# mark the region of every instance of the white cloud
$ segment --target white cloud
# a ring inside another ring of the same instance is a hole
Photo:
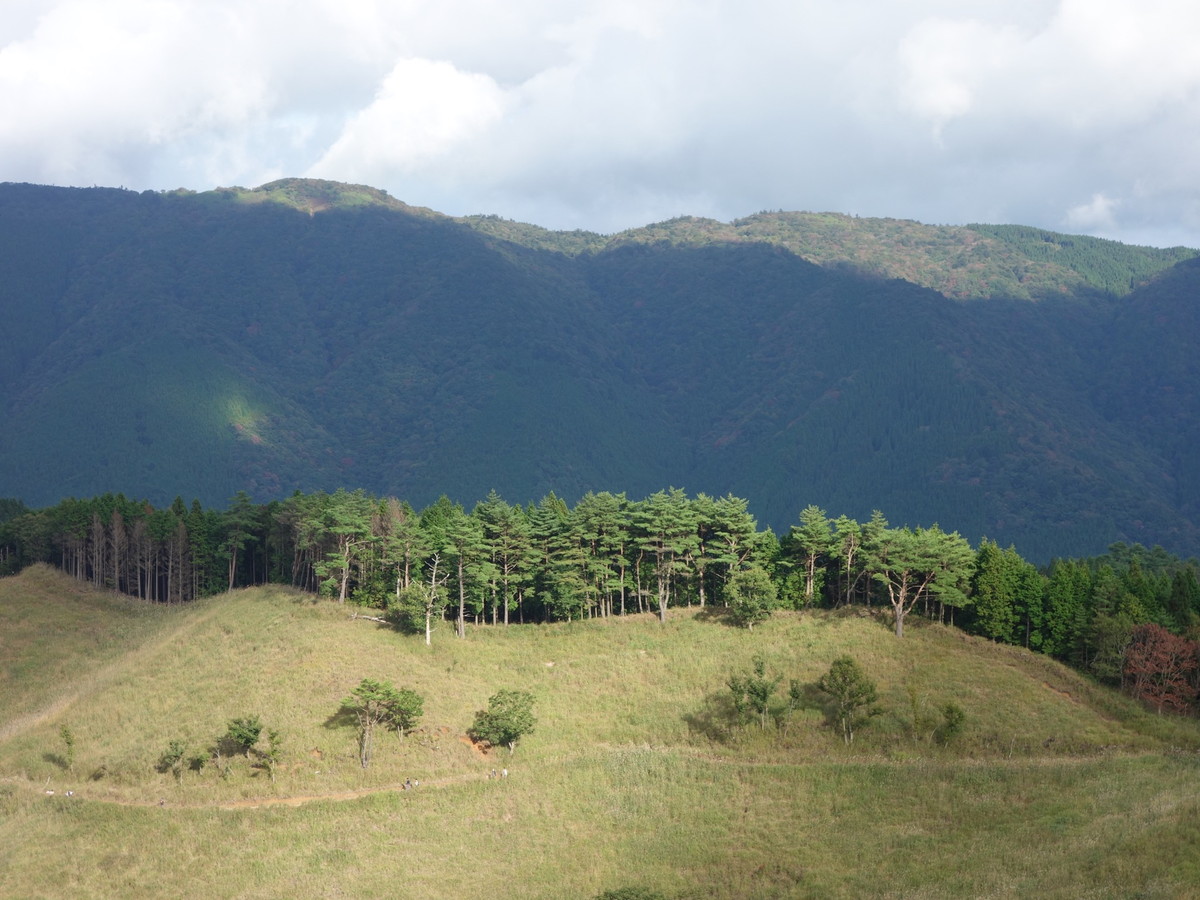
[[[1119,202],[1101,193],[1095,193],[1087,203],[1074,206],[1067,210],[1064,223],[1069,229],[1091,232],[1111,232],[1117,223],[1114,214]]]
[[[919,22],[900,41],[899,58],[904,73],[901,101],[918,115],[931,120],[938,131],[947,121],[968,114],[976,106],[978,93],[997,72],[1008,72],[1020,62],[1022,36],[1012,27],[971,20],[957,21],[938,18]]]
[[[400,60],[383,81],[373,103],[353,116],[327,153],[311,169],[312,174],[368,180],[372,178],[386,180],[397,174],[411,174],[426,166],[439,167],[444,157],[480,135],[503,113],[504,95],[492,79],[482,74],[461,72],[449,63],[418,59]]]
[[[255,184],[282,175],[308,173],[375,184],[408,201],[453,213],[493,212],[550,226],[613,230],[686,212],[730,218],[765,208],[827,209],[946,222],[998,220],[1144,236],[1155,233],[1200,245],[1200,27],[1200,7],[1186,0],[693,0],[442,0],[8,0],[0,29],[0,179],[155,187]]]
[[[91,182],[128,174],[133,181],[148,158],[177,142],[234,133],[257,122],[269,108],[269,87],[259,72],[220,40],[197,40],[196,25],[207,38],[234,29],[237,20],[217,9],[196,18],[178,5],[163,2],[89,3],[59,3],[42,17],[29,35],[0,49],[0,96],[5,97],[0,118],[0,152],[5,165],[30,168],[29,175],[56,180]]]

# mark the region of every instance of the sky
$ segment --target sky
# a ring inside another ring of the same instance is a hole
[[[765,210],[806,210],[913,219],[931,224],[1016,223],[1158,246],[1200,244],[1200,5],[1192,0],[470,0],[4,0],[0,26],[0,181],[155,190],[254,187],[281,177],[304,176],[372,185],[408,203],[453,215],[485,213],[549,227],[611,233],[684,214],[730,220]]]

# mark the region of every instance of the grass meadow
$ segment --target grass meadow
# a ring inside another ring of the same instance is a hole
[[[154,607],[84,586],[39,566],[0,582],[0,897],[476,897],[589,898],[607,889],[639,885],[672,898],[879,897],[1200,897],[1200,729],[1195,721],[1160,717],[1042,657],[916,621],[902,641],[870,614],[782,613],[749,633],[701,610],[673,610],[665,627],[649,616],[544,626],[474,628],[460,641],[448,625],[435,631],[433,645],[352,615],[355,610],[279,588],[246,590],[175,608]],[[769,672],[809,686],[843,653],[851,653],[878,684],[881,712],[847,748],[816,705],[793,712],[767,731],[731,721],[725,680],[761,654]],[[359,766],[354,731],[335,717],[341,701],[363,677],[385,679],[425,695],[422,726],[406,738],[378,734],[370,768]],[[273,779],[244,757],[173,776],[155,766],[173,739],[199,754],[214,743],[230,718],[251,715],[282,734],[282,758]],[[484,753],[464,737],[474,715],[500,687],[528,690],[536,697],[537,728],[515,750]],[[950,700],[967,712],[965,731],[949,743],[936,739],[941,706]]]

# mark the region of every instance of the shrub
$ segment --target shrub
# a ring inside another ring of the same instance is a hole
[[[263,728],[259,716],[254,716],[229,720],[226,733],[220,738],[219,743],[222,749],[227,749],[247,755],[252,747],[259,741]]]
[[[506,745],[512,753],[518,740],[524,735],[533,731],[536,723],[533,711],[534,698],[528,692],[512,690],[501,690],[490,698],[488,709],[477,711],[474,724],[468,733],[473,740],[485,742],[492,746]]]
[[[966,714],[954,701],[949,701],[942,706],[943,723],[939,728],[937,734],[939,740],[944,743],[951,741],[961,734],[965,724]]]
[[[60,729],[60,737],[63,742],[65,749],[64,759],[66,770],[72,771],[75,758],[76,741],[73,733],[68,725],[63,724]]]
[[[179,740],[172,740],[169,744],[167,749],[161,756],[156,766],[157,771],[163,773],[172,772],[177,781],[181,779],[183,764],[186,754],[185,744]]]

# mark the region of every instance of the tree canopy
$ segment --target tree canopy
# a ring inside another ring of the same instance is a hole
[[[526,691],[504,689],[490,696],[487,709],[477,711],[469,733],[473,740],[495,746],[507,746],[511,755],[520,739],[534,730],[536,719],[533,713],[534,697]]]

